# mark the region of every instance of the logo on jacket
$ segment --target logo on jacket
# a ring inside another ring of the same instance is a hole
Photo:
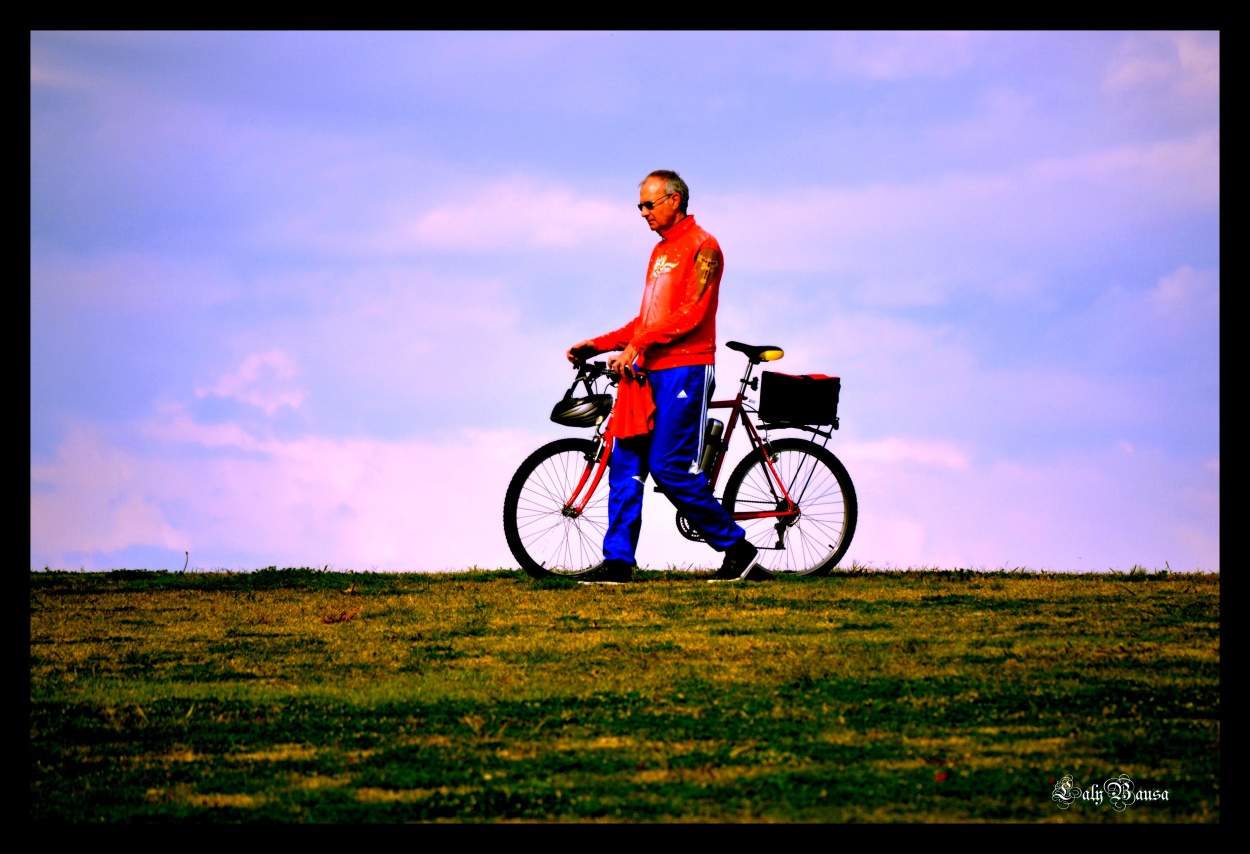
[[[667,274],[679,263],[675,261],[671,263],[667,261],[667,255],[661,255],[656,260],[653,266],[651,273],[652,278]]]

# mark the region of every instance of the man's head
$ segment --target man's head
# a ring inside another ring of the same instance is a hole
[[[642,215],[652,230],[658,232],[666,231],[685,217],[689,198],[689,188],[676,172],[669,170],[656,170],[648,175],[640,185],[640,200],[639,207]]]

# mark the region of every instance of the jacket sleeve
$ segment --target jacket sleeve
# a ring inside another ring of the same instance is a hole
[[[624,349],[631,341],[639,318],[634,318],[621,328],[593,338],[596,348],[604,352]]]

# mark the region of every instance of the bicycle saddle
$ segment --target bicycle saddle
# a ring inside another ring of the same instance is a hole
[[[725,346],[732,350],[745,354],[751,362],[757,364],[764,361],[773,361],[781,359],[784,355],[783,349],[774,345],[749,345],[734,341],[728,341]]]

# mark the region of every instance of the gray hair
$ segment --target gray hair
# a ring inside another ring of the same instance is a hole
[[[689,187],[676,171],[668,170],[655,170],[647,175],[643,182],[640,182],[640,186],[652,177],[664,180],[666,194],[678,194],[682,197],[678,210],[682,213],[686,213],[689,199]]]

